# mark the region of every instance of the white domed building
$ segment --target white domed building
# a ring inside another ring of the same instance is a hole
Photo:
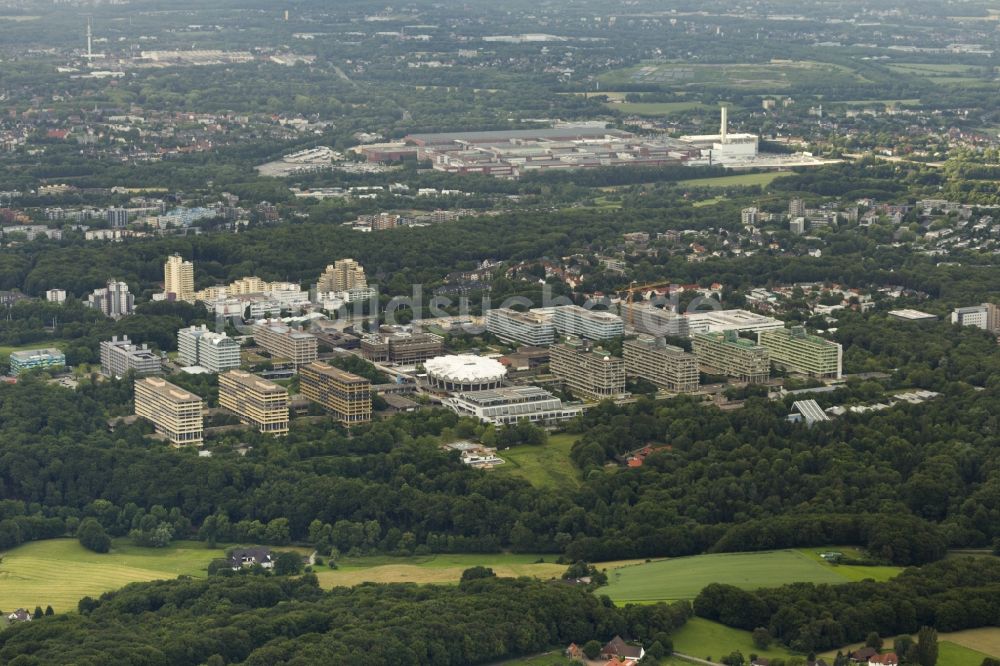
[[[466,354],[435,357],[424,364],[427,375],[427,381],[432,388],[452,392],[468,392],[495,389],[501,387],[508,371],[500,362],[484,357]]]

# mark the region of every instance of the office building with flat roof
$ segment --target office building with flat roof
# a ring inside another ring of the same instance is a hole
[[[442,355],[444,350],[443,339],[439,336],[427,333],[402,331],[395,331],[390,329],[364,336],[360,343],[361,352],[367,360],[378,363],[388,363],[407,366],[423,363],[428,360]]]
[[[371,382],[364,378],[320,362],[313,362],[299,367],[301,394],[311,401],[320,405],[329,412],[341,423],[348,426],[367,422],[372,419],[372,389]]]
[[[135,414],[153,423],[157,432],[165,437],[175,446],[194,445],[202,445],[204,437],[203,405],[200,397],[157,377],[147,377],[135,379]]]
[[[952,324],[956,324],[962,326],[971,326],[985,330],[990,330],[990,309],[986,304],[976,306],[960,307],[952,311],[950,319]]]
[[[125,335],[120,339],[116,336],[109,341],[101,341],[100,346],[101,372],[107,376],[121,378],[132,372],[138,376],[162,374],[162,359],[160,355],[149,349],[147,345],[136,346]]]
[[[57,348],[44,348],[46,349],[24,350],[11,352],[9,359],[11,375],[18,376],[25,372],[40,368],[55,368],[64,367],[66,363],[65,354]]]
[[[641,336],[636,339],[623,341],[623,350],[626,376],[640,377],[654,384],[660,388],[675,392],[692,392],[698,390],[700,378],[697,357],[678,347],[666,344],[663,338],[656,338],[649,336]]]
[[[214,373],[222,372],[239,367],[241,363],[240,346],[238,342],[224,333],[217,333],[209,331],[206,325],[178,329],[178,362],[184,367],[200,366]]]
[[[482,423],[491,423],[498,426],[527,421],[541,425],[554,425],[571,419],[582,413],[583,409],[580,405],[564,405],[562,401],[544,389],[532,386],[515,386],[483,391],[458,393],[445,399],[443,404],[462,416],[468,416],[479,419]]]
[[[265,320],[257,324],[254,328],[254,339],[257,344],[264,349],[273,357],[289,360],[296,368],[314,361],[318,358],[318,343],[316,337],[299,329],[294,329],[277,320]]]
[[[521,312],[506,308],[497,308],[486,311],[486,330],[505,342],[515,344],[523,344],[533,346],[548,346],[555,341],[556,331],[552,313],[536,310]]]
[[[276,436],[288,434],[289,425],[289,394],[285,388],[247,372],[239,370],[231,370],[219,375],[219,402],[220,406],[238,415],[242,421],[255,427],[259,432]]]
[[[618,315],[607,311],[593,310],[574,305],[567,305],[540,309],[534,311],[551,313],[556,331],[561,335],[576,337],[599,341],[623,335],[624,331],[624,325],[622,320]]]
[[[646,334],[656,337],[667,336],[685,338],[689,337],[690,327],[688,318],[667,308],[660,308],[650,302],[622,304],[622,315],[629,328],[639,333]]]
[[[598,401],[609,398],[616,398],[625,394],[625,376],[623,360],[598,347],[594,347],[590,341],[574,338],[569,338],[550,347],[550,372],[567,386],[574,395],[582,399]]]
[[[767,349],[751,341],[739,337],[735,330],[715,333],[697,333],[692,336],[693,351],[698,360],[700,369],[708,374],[726,375],[747,383],[763,383],[770,377],[770,357]]]
[[[891,318],[903,321],[924,322],[937,321],[938,317],[933,314],[909,308],[891,310],[886,314]]]
[[[61,303],[65,303],[67,296],[67,292],[63,289],[51,289],[46,292],[46,299],[48,302]]]
[[[699,333],[734,331],[739,333],[744,332],[755,332],[784,328],[784,323],[777,319],[745,310],[735,309],[733,310],[712,310],[691,312],[684,315],[688,321],[691,335]]]
[[[842,374],[843,352],[842,345],[807,333],[804,327],[797,326],[789,329],[763,331],[758,334],[758,344],[768,350],[771,362],[775,367],[779,367],[791,372],[799,373],[818,378],[840,378]]]

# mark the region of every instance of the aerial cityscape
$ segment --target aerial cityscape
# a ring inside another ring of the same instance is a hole
[[[1000,666],[1000,5],[986,0],[632,0],[300,1],[0,0],[0,663],[20,666],[132,664],[202,666],[293,664],[556,666]]]

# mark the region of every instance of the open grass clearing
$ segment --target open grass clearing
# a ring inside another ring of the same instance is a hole
[[[832,550],[856,557],[860,555],[854,548],[815,548],[799,550],[785,550],[749,553],[721,553],[660,560],[609,570],[609,586],[600,589],[599,593],[606,594],[618,603],[668,601],[680,599],[692,599],[706,586],[712,583],[724,583],[747,589],[778,586],[796,582],[840,584],[871,578],[880,581],[889,580],[903,570],[897,567],[874,567],[830,564],[820,557],[820,553]]]
[[[85,549],[74,539],[53,539],[28,543],[4,553],[0,562],[0,609],[31,608],[50,605],[58,612],[75,611],[78,601],[85,596],[96,596],[134,582],[175,578],[181,575],[207,577],[207,567],[212,559],[224,556],[224,548],[209,549],[201,542],[178,541],[166,548],[142,548],[131,545],[126,539],[115,539],[110,553],[98,554]]]
[[[499,577],[516,577],[525,576],[546,580],[558,578],[565,572],[567,565],[555,563],[557,556],[553,554],[542,555],[534,554],[488,553],[484,554],[445,554],[405,557],[378,556],[340,559],[337,570],[318,565],[315,571],[323,587],[351,586],[366,582],[389,583],[453,584],[459,582],[462,572],[470,567],[481,566],[492,568]],[[607,570],[639,563],[638,559],[596,564]]]
[[[773,643],[767,650],[762,650],[754,646],[750,632],[732,628],[701,618],[693,617],[684,626],[672,635],[675,651],[695,657],[718,662],[723,657],[737,650],[748,658],[751,653],[770,658],[786,658],[793,655],[781,646]],[[666,663],[691,663],[678,660]]]
[[[540,446],[520,446],[500,451],[497,453],[506,462],[497,468],[494,473],[509,474],[528,480],[533,486],[541,488],[553,488],[574,489],[581,484],[580,473],[569,458],[570,451],[577,438],[567,434],[550,435],[548,444]]]
[[[846,84],[862,82],[867,80],[848,67],[837,64],[806,60],[773,60],[769,62],[757,63],[705,64],[649,62],[640,65],[609,72],[599,77],[602,83],[613,90],[619,84],[652,84],[671,89],[696,88],[708,86],[722,86],[748,91],[757,91],[763,94],[772,94],[777,90],[801,84],[809,84],[820,78],[827,81]]]
[[[708,178],[693,179],[678,181],[678,185],[682,187],[700,187],[719,188],[745,186],[768,186],[777,179],[791,175],[784,172],[766,172],[762,173],[750,173]]]

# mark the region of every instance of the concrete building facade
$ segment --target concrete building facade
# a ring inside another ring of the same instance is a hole
[[[594,347],[590,341],[574,338],[570,338],[554,345],[550,348],[550,372],[567,386],[575,396],[588,400],[598,401],[621,396],[625,394],[625,378],[624,363],[622,359],[612,356],[600,347]]]
[[[116,336],[109,341],[102,341],[100,345],[101,371],[106,376],[121,378],[131,372],[138,376],[162,374],[162,357],[149,349],[147,345],[137,346],[130,341],[126,335],[120,339]]]
[[[799,326],[788,329],[763,331],[758,334],[758,344],[768,350],[771,362],[777,367],[818,378],[838,378],[842,377],[843,352],[842,345],[807,333],[804,327]]]
[[[548,346],[555,341],[556,331],[552,314],[538,311],[519,312],[508,308],[497,308],[486,311],[486,327],[488,331],[503,341],[509,343],[533,346]]]
[[[986,304],[977,306],[961,307],[952,311],[950,320],[952,324],[957,324],[961,326],[971,326],[985,330],[989,330],[990,326],[990,310]]]
[[[294,329],[277,320],[265,320],[257,324],[254,328],[254,339],[256,343],[274,357],[286,359],[292,362],[294,366],[299,367],[317,360],[318,354],[318,343],[316,337],[299,329]]]
[[[726,375],[747,383],[763,383],[770,377],[770,357],[767,349],[745,339],[740,338],[735,331],[708,333],[697,333],[692,336],[692,346],[701,370],[709,374]]]
[[[219,375],[219,402],[220,406],[238,415],[242,421],[253,426],[261,433],[278,436],[287,434],[289,427],[289,395],[286,389],[274,383],[240,370],[232,370]]]
[[[348,426],[368,422],[372,417],[371,382],[364,378],[320,362],[313,362],[299,368],[301,394],[309,400],[321,406],[329,412],[341,423]]]
[[[443,354],[444,346],[443,339],[439,336],[426,333],[414,332],[404,332],[388,330],[365,336],[361,341],[360,346],[362,353],[367,360],[378,363],[389,363],[399,365],[416,365]]]
[[[195,445],[200,446],[204,440],[203,405],[200,397],[157,377],[147,377],[135,379],[135,414],[153,423],[157,432],[165,437],[176,446]]]
[[[107,316],[117,320],[134,312],[134,297],[129,290],[128,284],[121,281],[109,280],[106,287],[94,290],[88,297],[87,305],[99,310]]]
[[[336,260],[333,265],[328,265],[325,270],[320,276],[317,283],[317,292],[342,292],[354,289],[367,287],[367,280],[362,266],[353,259]]]
[[[626,375],[643,378],[661,388],[675,392],[692,392],[697,390],[699,386],[698,358],[678,347],[666,344],[663,338],[656,338],[649,336],[641,336],[637,339],[626,340],[623,345],[623,352]]]
[[[178,330],[178,362],[185,367],[200,366],[214,373],[222,372],[239,367],[241,363],[240,346],[238,342],[224,333],[217,333],[209,331],[206,325],[201,325]]]
[[[606,311],[590,310],[574,304],[552,308],[553,318],[553,323],[557,332],[564,336],[570,336],[594,340],[604,340],[623,335],[624,331],[624,325],[621,317]]]
[[[168,257],[164,266],[164,290],[167,300],[174,300],[194,302],[194,267],[192,262],[183,260],[180,255],[175,254]]]

